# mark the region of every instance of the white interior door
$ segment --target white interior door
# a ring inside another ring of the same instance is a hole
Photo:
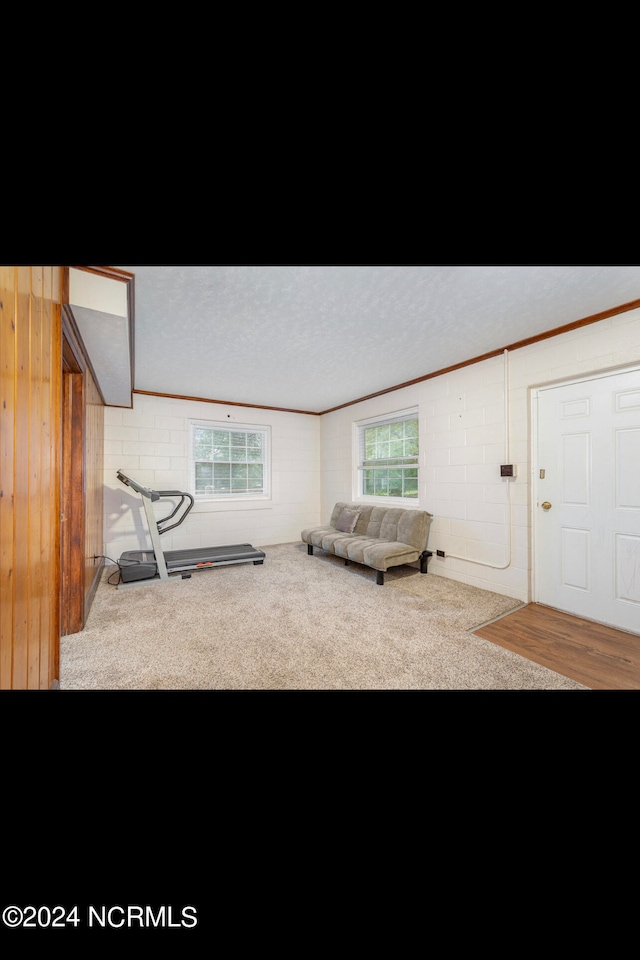
[[[539,603],[640,634],[640,369],[537,390],[534,502],[535,595]]]

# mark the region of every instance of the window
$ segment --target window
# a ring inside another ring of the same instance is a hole
[[[419,426],[418,409],[410,409],[393,415],[361,422],[357,425],[358,459],[358,495],[365,497],[378,497],[418,500]]]
[[[192,488],[196,499],[263,499],[269,497],[269,428],[261,426],[233,425],[203,421],[192,421],[190,425],[191,475]]]

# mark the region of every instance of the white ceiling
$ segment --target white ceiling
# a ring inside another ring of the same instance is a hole
[[[640,299],[640,266],[429,265],[419,266],[203,266],[169,266],[147,265],[118,267],[135,275],[135,389],[146,391],[317,413],[426,375],[545,332]]]

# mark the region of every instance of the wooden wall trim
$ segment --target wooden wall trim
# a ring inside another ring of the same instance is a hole
[[[84,600],[84,619],[83,628],[89,613],[97,590],[106,566],[104,557],[100,557],[96,562],[93,569]]]
[[[87,366],[88,359],[73,315],[67,303],[62,306],[62,334],[63,338],[62,349],[63,362],[67,364],[68,369],[73,372],[84,372]]]
[[[317,416],[321,415],[316,411],[312,411],[246,403],[235,401],[228,401],[216,399],[164,393],[135,389],[132,391],[135,394],[171,399],[184,400],[238,407],[294,413],[306,415]]]
[[[100,394],[103,404],[105,404],[104,398],[100,389],[94,369],[90,358],[86,350],[85,346],[72,310],[69,304],[63,305],[63,327],[65,358],[71,353],[75,359],[78,370],[84,372],[89,370]]]
[[[80,373],[63,371],[63,382],[62,448],[63,452],[62,473],[61,546],[61,635],[78,632],[84,627],[84,547],[85,535],[84,526],[85,424],[84,374]]]
[[[63,415],[62,444],[63,448],[61,558],[61,635],[83,630],[100,580],[103,567],[103,525],[104,401],[78,342],[73,336],[73,325],[65,323],[63,331]],[[69,312],[65,306],[63,312],[68,322]]]
[[[88,615],[106,562],[102,556],[104,550],[104,416],[105,408],[96,384],[88,372],[85,378],[85,431],[84,448],[85,470],[85,492],[84,507],[85,517],[83,585],[84,599],[84,623]]]

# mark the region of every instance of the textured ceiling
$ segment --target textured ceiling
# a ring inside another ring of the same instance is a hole
[[[395,386],[525,339],[640,299],[640,266],[148,266],[120,266],[135,275],[135,388],[146,391],[272,407],[319,412]]]

